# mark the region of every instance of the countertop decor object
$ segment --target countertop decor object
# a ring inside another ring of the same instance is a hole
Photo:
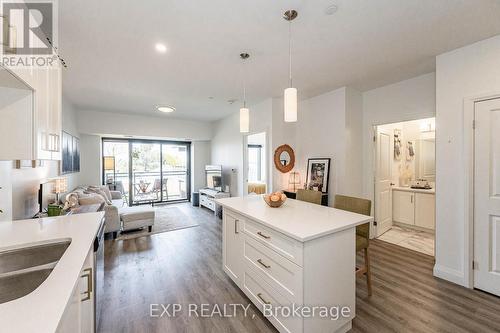
[[[265,194],[262,196],[264,200],[267,204],[268,205],[273,208],[277,208],[283,205],[284,202],[286,201],[287,197],[283,192],[276,192],[269,194]]]

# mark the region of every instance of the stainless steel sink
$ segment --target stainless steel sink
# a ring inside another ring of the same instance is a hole
[[[44,244],[36,245],[15,249],[0,251],[0,303],[4,303],[19,298],[28,294],[35,290],[50,274],[70,244],[70,240],[65,240]]]

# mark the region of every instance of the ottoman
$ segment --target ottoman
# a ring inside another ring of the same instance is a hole
[[[148,231],[151,232],[154,223],[155,213],[154,209],[151,207],[145,207],[140,206],[136,207],[125,207],[120,210],[121,230],[124,231],[143,228],[148,227]]]

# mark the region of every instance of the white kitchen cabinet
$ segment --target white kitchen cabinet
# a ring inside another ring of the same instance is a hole
[[[2,92],[0,99],[0,113],[3,123],[0,127],[0,141],[8,144],[0,146],[0,160],[61,160],[62,113],[61,100],[61,66],[55,66],[51,68],[17,69],[1,69],[0,82],[0,88]]]
[[[270,305],[274,309],[288,309],[292,312],[292,307],[313,306],[345,306],[351,309],[350,315],[332,320],[315,316],[285,315],[286,311],[277,311],[266,317],[280,333],[339,332],[348,332],[351,327],[351,322],[355,315],[355,226],[372,222],[372,218],[296,200],[289,200],[282,208],[272,208],[267,206],[259,195],[237,198],[218,199],[217,203],[223,206],[224,235],[223,240],[224,271],[237,285],[261,312]],[[310,216],[314,216],[315,228],[308,228]]]
[[[223,266],[224,270],[240,288],[243,281],[244,264],[241,259],[243,257],[244,247],[244,239],[243,234],[244,222],[243,218],[239,216],[237,217],[233,214],[228,213],[223,215]]]
[[[428,229],[435,230],[435,193],[424,193],[410,189],[400,190],[393,189],[393,221],[396,222]]]
[[[401,191],[393,191],[393,221],[401,223],[413,225],[415,224],[414,219],[415,215],[414,194],[413,192]]]
[[[435,194],[417,193],[415,195],[415,225],[419,227],[430,229],[435,229]]]
[[[91,247],[88,254],[83,267],[80,273],[80,277],[75,284],[72,295],[67,305],[58,327],[57,332],[60,333],[71,333],[75,332],[84,333],[92,333],[95,331],[94,320],[94,306],[95,298],[94,287],[95,283],[94,278],[94,258],[93,247]]]

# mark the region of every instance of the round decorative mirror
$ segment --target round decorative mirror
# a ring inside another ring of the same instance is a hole
[[[289,172],[293,169],[295,162],[295,155],[293,149],[289,145],[285,144],[280,146],[275,150],[274,157],[274,162],[276,167],[280,172],[285,173]]]

